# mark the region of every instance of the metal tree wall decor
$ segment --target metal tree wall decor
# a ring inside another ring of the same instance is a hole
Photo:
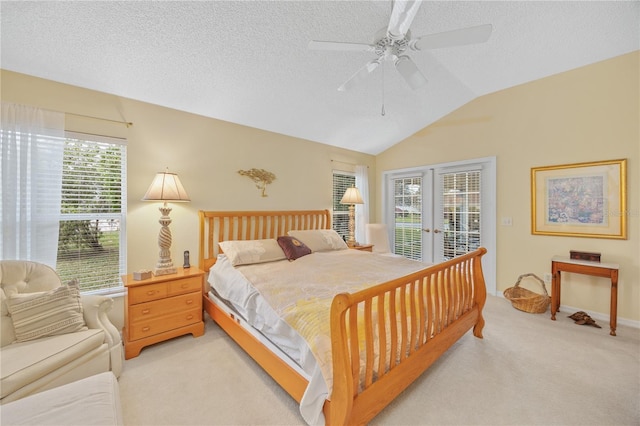
[[[276,178],[275,174],[272,173],[263,169],[252,168],[248,170],[239,170],[238,172],[240,175],[249,177],[256,185],[257,188],[261,190],[261,197],[267,197],[266,190],[266,185],[271,184]]]

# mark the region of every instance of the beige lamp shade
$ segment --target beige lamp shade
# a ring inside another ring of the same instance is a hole
[[[166,171],[157,173],[142,200],[145,201],[160,201],[183,202],[188,202],[190,199],[178,177],[177,174]]]
[[[359,191],[356,187],[349,187],[345,192],[340,202],[342,204],[349,204],[353,205],[358,204],[364,204],[364,202]]]

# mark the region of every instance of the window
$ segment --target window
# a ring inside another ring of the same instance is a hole
[[[105,290],[122,287],[120,276],[125,271],[126,249],[125,219],[126,215],[126,144],[123,140],[67,132],[63,157],[62,193],[56,270],[64,282],[77,278],[82,291]]]
[[[340,171],[333,171],[333,200],[332,223],[333,229],[345,240],[348,236],[348,225],[349,221],[348,212],[348,205],[340,204],[340,202],[347,188],[355,185],[355,174],[353,173]]]

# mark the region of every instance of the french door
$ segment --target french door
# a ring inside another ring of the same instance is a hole
[[[487,248],[488,252],[483,261],[483,267],[487,284],[487,291],[495,295],[495,198],[495,157],[466,162],[435,165],[400,171],[386,172],[383,215],[391,234],[390,236],[395,253],[416,260],[432,263],[438,263],[472,251],[481,246]]]
[[[470,167],[455,171],[443,169],[435,170],[435,175],[433,205],[434,214],[433,227],[433,260],[438,263],[475,250],[480,247],[481,236],[484,230],[480,223],[483,215],[481,201],[482,197],[481,188],[482,179],[481,168]],[[428,244],[424,249],[429,249]]]

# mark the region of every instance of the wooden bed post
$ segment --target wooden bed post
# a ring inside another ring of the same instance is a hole
[[[353,405],[353,396],[354,394],[349,352],[345,321],[346,310],[351,304],[348,294],[339,294],[334,297],[331,306],[331,332],[333,375],[333,388],[330,400],[331,402],[328,412],[325,411],[325,425],[344,425],[348,423]]]
[[[478,313],[478,318],[473,330],[474,337],[483,338],[482,331],[484,327],[485,323],[482,312],[486,301],[486,287],[483,274],[481,258],[487,252],[486,248],[482,247],[479,250],[480,254],[473,259],[474,265],[473,271],[474,273],[474,286],[475,292],[474,292]]]
[[[205,221],[205,212],[201,210],[198,211],[199,221],[199,243],[198,262],[198,266],[201,270],[205,270],[205,258],[209,257],[207,252],[205,253],[206,248],[205,243],[206,232]],[[204,297],[207,297],[207,293],[205,290]],[[206,270],[208,273],[208,268]]]

